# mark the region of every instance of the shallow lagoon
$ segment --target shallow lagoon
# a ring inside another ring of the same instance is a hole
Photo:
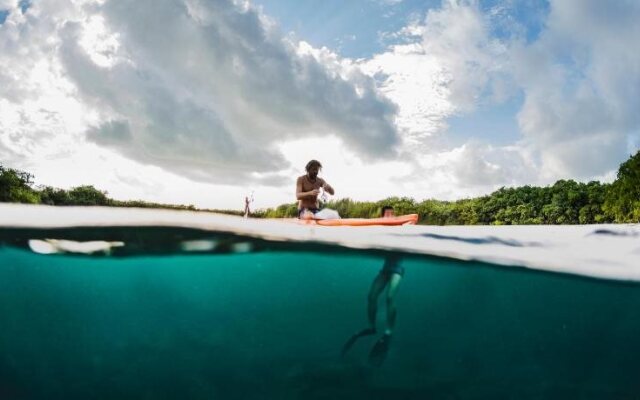
[[[402,254],[406,272],[397,297],[398,320],[390,353],[381,368],[369,367],[366,356],[376,338],[363,338],[342,361],[339,348],[352,333],[366,326],[366,298],[369,285],[381,267],[386,253],[379,250],[354,250],[335,246],[263,240],[204,231],[131,228],[105,232],[71,228],[58,232],[58,238],[121,240],[131,244],[106,256],[44,255],[31,252],[24,237],[38,235],[24,230],[0,230],[5,244],[0,251],[0,398],[30,399],[139,398],[309,399],[536,398],[636,398],[640,388],[637,377],[640,348],[640,285],[441,258]],[[227,243],[216,251],[184,252],[184,239]],[[385,315],[381,298],[380,327]]]

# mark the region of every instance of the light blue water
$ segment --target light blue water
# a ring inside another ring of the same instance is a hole
[[[640,285],[433,258],[402,256],[406,272],[397,296],[398,319],[390,350],[381,367],[371,367],[366,358],[377,336],[361,339],[344,359],[339,358],[342,345],[352,334],[366,326],[366,298],[369,287],[384,261],[384,253],[345,251],[333,247],[253,242],[260,252],[192,255],[175,250],[183,237],[207,237],[212,234],[131,228],[113,232],[78,230],[46,232],[47,237],[125,239],[130,248],[110,256],[39,255],[26,250],[24,238],[46,234],[22,231],[0,231],[4,246],[0,248],[0,399],[79,399],[120,398],[155,399],[278,399],[571,398],[639,398],[638,361],[640,354]],[[379,329],[384,325],[384,298],[380,298]]]

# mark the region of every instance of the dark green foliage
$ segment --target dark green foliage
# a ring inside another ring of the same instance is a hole
[[[54,188],[49,186],[45,186],[40,188],[41,203],[49,205],[67,205],[71,204],[70,197],[68,192],[62,189]]]
[[[86,185],[73,188],[68,194],[70,199],[70,203],[75,205],[90,206],[104,206],[109,204],[109,200],[107,196],[106,197],[106,192],[100,191],[90,185]]]
[[[85,185],[81,186],[75,187],[68,191],[61,189],[48,186],[40,187],[37,192],[40,199],[40,203],[49,205],[70,206],[68,205],[91,206],[102,206],[111,205],[112,200],[109,199],[106,192],[97,189],[91,185]]]
[[[267,218],[290,218],[297,217],[297,206],[294,202],[290,204],[285,204],[281,205],[274,209],[263,210],[258,214],[252,214],[253,217],[257,216]]]
[[[34,191],[31,186],[33,183],[33,175],[26,172],[20,171],[13,169],[5,168],[0,164],[0,202],[40,203],[40,199],[37,192]]]
[[[196,207],[192,205],[171,205],[159,203],[147,202],[140,200],[136,200],[122,201],[110,199],[108,205],[116,207],[124,207],[147,208],[156,208],[169,209],[182,210],[197,211]],[[213,210],[206,210],[209,211],[215,211]]]
[[[621,165],[618,171],[617,179],[610,187],[605,196],[604,209],[616,222],[640,222],[640,151]]]

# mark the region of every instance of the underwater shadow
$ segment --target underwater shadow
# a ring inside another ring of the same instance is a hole
[[[640,236],[640,233],[639,233],[635,231],[628,232],[630,231],[622,231],[607,229],[598,229],[594,231],[589,235],[602,235],[620,237],[635,237]]]
[[[403,236],[416,236],[440,240],[448,240],[480,245],[489,244],[496,244],[514,247],[541,247],[544,245],[539,242],[522,242],[511,239],[503,239],[493,236],[474,238],[454,236],[445,235],[430,233],[421,233],[423,234],[411,235],[400,235]]]

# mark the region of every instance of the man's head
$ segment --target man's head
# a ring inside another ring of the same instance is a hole
[[[305,168],[308,176],[310,177],[308,178],[314,179],[316,178],[322,166],[320,162],[316,160],[312,160],[307,163],[307,164]]]
[[[384,218],[393,217],[396,215],[392,206],[384,206],[381,211],[381,216]]]

